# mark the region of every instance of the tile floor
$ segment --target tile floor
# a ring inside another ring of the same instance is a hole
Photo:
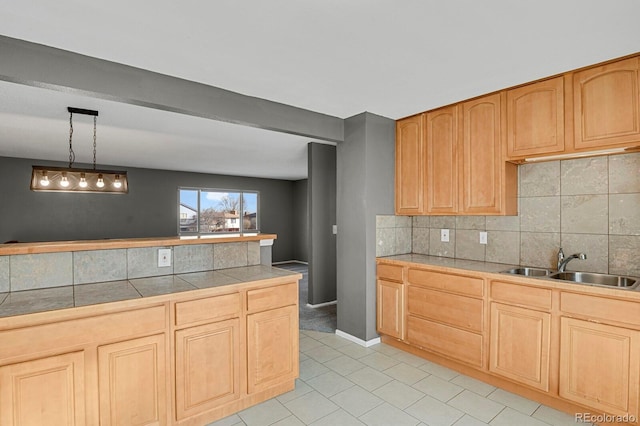
[[[300,330],[300,377],[296,382],[295,390],[215,422],[207,426],[275,426],[322,425],[345,426],[357,425],[380,426],[473,426],[489,424],[495,426],[553,426],[577,425],[572,416],[481,382],[387,345],[381,344],[365,348],[333,334],[314,331]]]

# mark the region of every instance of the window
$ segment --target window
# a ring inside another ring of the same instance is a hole
[[[259,233],[258,210],[259,193],[252,191],[241,191],[185,188],[179,188],[179,235],[196,234],[204,235],[209,234],[234,233]]]

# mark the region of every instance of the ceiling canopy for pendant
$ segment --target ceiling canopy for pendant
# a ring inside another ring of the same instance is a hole
[[[96,169],[96,127],[98,111],[68,107],[70,115],[69,148],[69,167],[32,166],[32,174],[30,187],[32,191],[62,192],[97,193],[128,194],[128,180],[126,171],[101,170]],[[93,116],[94,121],[93,144],[93,169],[87,169],[73,168],[75,157],[72,144],[73,128],[73,113]]]

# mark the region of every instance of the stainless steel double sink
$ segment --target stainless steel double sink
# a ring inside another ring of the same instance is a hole
[[[636,288],[640,283],[639,279],[623,276],[585,272],[559,272],[548,269],[541,268],[520,267],[502,271],[502,273],[516,275],[531,277],[538,277],[550,279],[566,281],[575,283],[617,288],[630,290]]]

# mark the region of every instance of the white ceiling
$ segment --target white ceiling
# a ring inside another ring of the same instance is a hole
[[[88,2],[80,0],[34,0],[27,2],[0,0],[0,34],[146,69],[343,118],[367,111],[394,119],[528,81],[640,51],[640,0],[537,0],[529,2],[509,0],[257,0],[177,1],[173,0]],[[46,90],[5,83],[0,84],[0,155],[64,159],[68,117],[53,113],[69,105],[100,110],[98,146],[99,163],[293,179],[306,177],[305,138],[95,99],[81,98]]]

